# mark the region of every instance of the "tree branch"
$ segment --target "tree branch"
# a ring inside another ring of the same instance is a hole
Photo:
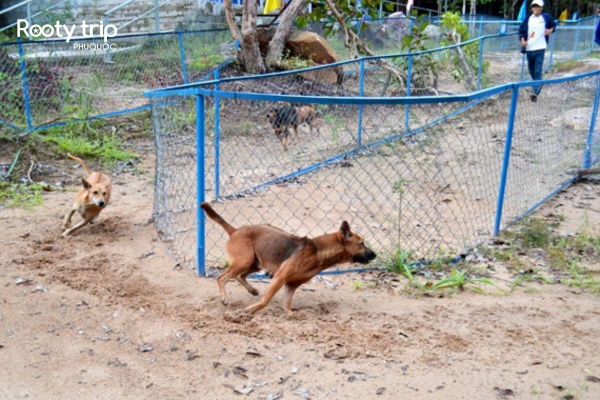
[[[291,1],[282,13],[281,21],[280,22],[273,37],[269,43],[266,58],[266,67],[271,70],[275,68],[284,48],[286,42],[294,26],[294,22],[298,15],[303,9],[305,7],[309,0],[291,0]]]
[[[365,54],[371,56],[375,56],[375,55],[364,41],[361,40],[356,33],[347,27],[344,18],[337,9],[332,0],[324,0],[344,32],[345,40],[345,44],[350,50],[352,58],[358,58],[358,48]],[[393,65],[390,63],[382,59],[377,59],[372,61],[383,69],[392,73],[401,83],[403,86],[406,79],[406,75]]]

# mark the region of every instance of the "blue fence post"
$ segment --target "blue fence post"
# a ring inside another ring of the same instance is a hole
[[[551,68],[553,61],[553,55],[555,48],[557,38],[558,28],[556,28],[554,33],[552,35],[551,48],[550,53],[549,64],[549,68]]]
[[[180,54],[181,61],[182,67],[182,71],[184,83],[187,84],[188,82],[187,71],[185,54],[183,42],[183,37],[181,29],[178,30],[178,35]]]
[[[411,90],[410,92],[411,87],[412,65],[412,61],[413,57],[411,54],[408,58],[407,80],[407,96],[408,98],[411,94]],[[408,133],[410,129],[409,128],[409,120],[410,106],[407,102],[406,106],[405,125],[405,132]]]
[[[205,213],[199,206],[205,199],[204,195],[205,179],[204,173],[205,169],[205,120],[204,116],[205,106],[205,98],[201,95],[196,95],[196,136],[197,141],[196,146],[196,161],[197,199],[196,209],[197,215],[197,270],[199,276],[205,276]]]
[[[600,75],[596,75],[596,89],[592,112],[589,131],[586,143],[585,153],[584,154],[583,169],[591,168],[592,164],[592,149],[593,139],[597,117],[598,105],[600,93]]]
[[[483,59],[484,43],[484,38],[480,36],[481,38],[480,42],[479,63],[478,69],[477,86],[477,91],[481,90],[481,86],[482,68]]]
[[[580,21],[582,20],[578,20],[577,23],[577,29],[575,42],[574,53],[574,58],[577,58],[577,53],[579,41],[580,33]]]
[[[219,199],[220,193],[220,98],[215,96],[214,101],[214,120],[215,128],[214,126],[215,142],[214,146],[215,148],[215,198]],[[217,80],[219,79],[219,71],[217,68],[214,72],[214,79]],[[218,82],[215,86],[215,90],[218,91],[219,90],[219,86]]]
[[[501,223],[504,199],[506,183],[510,157],[514,124],[518,99],[519,86],[514,85],[513,90],[510,110],[507,128],[507,133],[503,161],[498,198],[496,215],[493,233],[495,237],[499,234]]]
[[[482,35],[483,27],[483,14],[480,18],[479,33],[479,37],[483,36]]]
[[[358,126],[357,143],[359,149],[362,144],[362,126],[363,106],[361,103],[358,107]],[[359,89],[359,96],[362,97],[364,89],[364,76],[365,72],[364,59],[361,59],[360,66]]]
[[[22,82],[24,102],[26,115],[27,127],[29,132],[33,131],[33,126],[31,116],[30,102],[29,99],[27,77],[26,70],[26,66],[24,56],[23,47],[21,42],[21,38],[18,38],[18,48],[20,63],[20,67],[22,78]]]

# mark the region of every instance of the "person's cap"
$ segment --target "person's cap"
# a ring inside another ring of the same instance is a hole
[[[541,0],[533,0],[531,6],[536,6],[536,5],[540,7],[543,7],[544,6],[544,2]]]

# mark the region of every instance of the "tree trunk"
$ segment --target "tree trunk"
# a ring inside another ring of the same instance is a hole
[[[240,32],[236,22],[231,0],[224,0],[224,5],[227,22],[231,33],[234,40],[238,42],[241,47],[242,40]],[[238,59],[242,65],[246,65],[245,64],[242,51],[236,50]]]
[[[260,74],[265,72],[265,67],[258,44],[257,29],[257,8],[256,1],[251,0],[244,2],[243,6],[242,29],[241,35],[242,37],[242,42],[241,42],[245,68],[248,73],[255,74]]]
[[[477,14],[476,13],[476,1],[478,0],[471,0],[470,14],[473,15]]]
[[[283,51],[286,42],[294,26],[294,22],[299,14],[306,6],[309,0],[291,0],[291,2],[285,10],[281,17],[280,22],[273,37],[269,43],[266,58],[266,65],[269,70],[275,69],[278,61]]]

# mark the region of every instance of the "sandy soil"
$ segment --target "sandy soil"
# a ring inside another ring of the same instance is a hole
[[[530,283],[507,296],[463,292],[450,297],[430,297],[405,291],[405,282],[375,273],[319,278],[306,285],[294,299],[295,315],[289,318],[282,309],[281,296],[277,296],[268,308],[253,317],[240,311],[256,300],[236,283],[230,283],[231,305],[222,306],[214,279],[201,279],[169,257],[150,220],[153,208],[153,160],[148,156],[137,174],[126,172],[114,177],[114,197],[97,224],[68,239],[61,238],[60,222],[74,196],[73,191],[47,193],[44,205],[32,210],[2,209],[0,220],[0,398],[70,399],[143,398],[259,399],[292,398],[330,399],[403,398],[426,399],[595,399],[600,398],[600,383],[586,380],[586,375],[600,376],[600,298],[574,287]],[[598,202],[587,200],[591,192],[600,195],[600,186],[586,185],[569,189],[541,209],[538,214],[560,213],[566,217],[559,229],[575,233],[584,221],[598,233],[600,218]],[[490,263],[500,276],[507,276],[502,265]],[[360,291],[353,288],[355,278],[366,283]],[[69,169],[73,183],[81,169]],[[263,293],[265,282],[252,283]]]

